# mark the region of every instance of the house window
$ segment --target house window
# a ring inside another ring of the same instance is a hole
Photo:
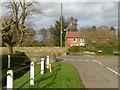
[[[72,38],[72,41],[75,42],[77,41],[77,38]]]
[[[84,42],[84,38],[80,38],[80,42]]]

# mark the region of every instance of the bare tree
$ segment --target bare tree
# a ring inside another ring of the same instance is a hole
[[[26,28],[27,28],[25,22],[26,22],[26,18],[30,15],[34,13],[40,13],[41,15],[41,11],[40,9],[36,9],[35,4],[35,2],[34,1],[30,2],[28,2],[25,0],[21,0],[18,2],[14,0],[10,1],[12,2],[6,2],[8,3],[4,6],[7,6],[8,10],[9,9],[11,10],[9,11],[11,16],[9,18],[5,18],[2,22],[2,40],[8,49],[8,53],[12,53],[13,51],[12,47],[17,44],[18,45],[20,45],[22,43],[24,34],[25,34]]]
[[[65,31],[68,31],[66,32],[71,31],[78,31],[77,26],[77,22],[78,20],[76,18],[72,17],[69,19],[68,20],[68,24],[69,22],[68,26]]]
[[[27,28],[24,36],[23,37],[23,41],[22,46],[33,46],[34,44],[35,39],[34,41],[36,32],[32,27],[28,27],[30,28]]]

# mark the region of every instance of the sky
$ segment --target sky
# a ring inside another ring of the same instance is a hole
[[[35,30],[40,30],[42,28],[48,28],[52,25],[53,27],[55,23],[55,21],[59,19],[61,14],[60,15],[61,8],[60,10],[61,1],[63,5],[63,15],[65,18],[66,19],[70,18],[71,16],[77,18],[78,20],[78,30],[81,27],[91,26],[90,27],[94,25],[98,27],[102,25],[105,25],[109,27],[113,26],[117,28],[118,26],[118,0],[109,0],[105,1],[105,0],[98,1],[92,0],[93,1],[86,0],[82,1],[84,0],[79,1],[77,0],[66,1],[60,0],[57,1],[53,0],[51,2],[47,0],[40,0],[38,5],[37,8],[42,10],[43,14],[34,14],[31,19],[27,19],[27,22],[32,23]],[[2,14],[0,17],[5,15],[7,14],[7,10],[6,10],[0,6],[0,10]]]

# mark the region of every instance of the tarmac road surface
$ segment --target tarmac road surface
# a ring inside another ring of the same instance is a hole
[[[120,70],[120,67],[118,67],[118,56],[91,56],[87,55],[89,56],[62,56],[57,58],[57,59],[62,60],[67,63],[74,65],[78,71],[79,74],[81,78],[83,85],[84,83],[85,88],[118,88],[118,78],[120,78],[120,73],[117,71]]]

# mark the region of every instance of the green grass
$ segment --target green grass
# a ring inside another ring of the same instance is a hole
[[[27,72],[28,72],[29,68],[29,67],[25,69],[19,71],[17,70],[24,67],[22,66],[16,66],[12,67],[8,69],[9,68],[2,70],[0,70],[1,72],[0,78],[2,76],[3,77],[2,80],[2,87],[5,87],[6,83],[6,79],[5,75],[6,75],[8,70],[13,70],[14,73],[15,71],[14,76],[14,80],[21,77],[23,75]],[[16,71],[18,72],[15,72]],[[1,88],[0,87],[0,89],[1,89]]]
[[[45,74],[41,75],[40,72],[35,78],[35,84],[36,85],[32,86],[28,83],[23,86],[22,88],[84,88],[83,84],[81,82],[77,71],[75,67],[65,63],[61,62],[56,62],[52,64],[52,73],[49,72],[49,69],[46,70]],[[29,80],[29,70],[28,72],[18,79],[17,78],[14,82],[14,88],[18,88],[23,84]],[[35,74],[39,72],[40,70],[40,65],[35,65]]]
[[[7,74],[8,69],[9,70],[13,70],[14,71],[19,69],[23,67],[21,66],[14,66],[9,69],[9,68],[4,69],[1,71],[3,76],[6,74]],[[0,74],[0,76],[1,76],[1,75]]]
[[[13,67],[22,63],[27,62],[25,61],[30,61],[29,57],[24,54],[26,53],[22,52],[16,52],[18,53],[14,53],[10,54],[10,64],[11,62],[10,66]],[[2,69],[4,69],[8,68],[8,54],[4,54],[0,55],[0,57],[2,61],[1,60],[2,64]]]

